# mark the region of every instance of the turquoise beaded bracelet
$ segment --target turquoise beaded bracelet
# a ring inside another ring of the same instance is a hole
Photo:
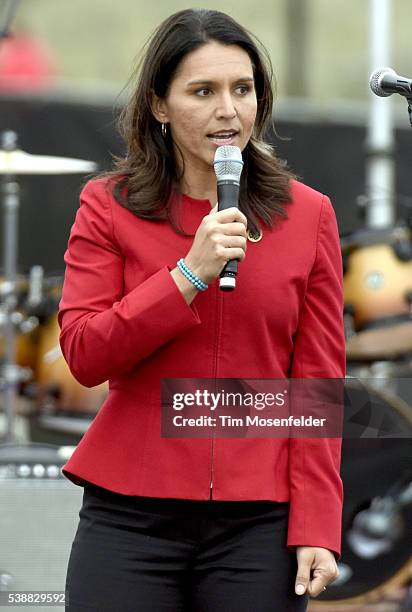
[[[177,266],[184,276],[198,289],[204,292],[208,287],[208,285],[202,281],[199,277],[192,272],[185,263],[183,257],[177,262]]]

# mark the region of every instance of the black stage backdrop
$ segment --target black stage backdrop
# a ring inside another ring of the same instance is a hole
[[[362,221],[356,201],[357,196],[365,192],[366,128],[361,121],[336,124],[330,120],[308,120],[302,107],[302,121],[296,111],[293,119],[280,116],[276,119],[277,132],[283,139],[274,139],[279,157],[284,158],[303,181],[330,196],[337,213],[340,232],[347,233],[361,227]],[[112,99],[98,102],[79,99],[68,100],[67,96],[19,97],[4,96],[0,97],[0,131],[11,129],[17,132],[20,149],[33,154],[81,158],[97,162],[100,170],[110,168],[112,154],[122,154],[123,144],[115,128],[115,114]],[[21,199],[19,215],[19,271],[25,275],[34,264],[42,265],[47,275],[63,275],[64,267],[63,257],[72,223],[78,206],[78,194],[88,177],[81,175],[19,177]],[[412,131],[408,126],[406,109],[404,127],[396,130],[396,157],[397,193],[408,196],[411,183],[410,162],[412,151]]]

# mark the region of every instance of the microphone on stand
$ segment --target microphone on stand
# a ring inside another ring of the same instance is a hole
[[[398,75],[392,68],[386,67],[377,69],[371,74],[369,83],[372,92],[381,97],[386,97],[391,95],[396,92],[406,98],[408,106],[408,111],[410,124],[412,127],[412,79]]]
[[[241,152],[239,147],[228,145],[224,145],[217,148],[214,159],[214,168],[217,180],[218,204],[218,211],[233,207],[239,208],[239,198],[240,178],[243,167],[243,162]],[[228,261],[220,274],[219,286],[222,291],[233,291],[236,286],[236,278],[238,267],[238,259]]]
[[[400,76],[390,67],[376,69],[371,75],[369,81],[372,92],[379,96],[384,97],[392,95],[393,93],[397,93],[408,98],[412,98],[412,79]]]

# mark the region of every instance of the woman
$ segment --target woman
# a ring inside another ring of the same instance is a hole
[[[61,348],[75,378],[88,388],[109,380],[109,396],[63,470],[67,477],[84,488],[83,504],[68,566],[67,583],[70,610],[209,611],[240,611],[305,610],[309,595],[316,596],[337,576],[342,500],[339,439],[198,439],[161,437],[160,411],[161,378],[341,378],[346,371],[342,316],[341,260],[335,214],[328,198],[293,179],[262,138],[272,112],[271,76],[253,37],[228,16],[216,11],[187,9],[171,16],[159,26],[148,46],[133,94],[121,117],[121,129],[127,145],[127,157],[117,160],[115,171],[86,183],[65,255],[66,273],[59,313]],[[218,210],[213,158],[219,145],[235,145],[241,149],[244,163],[240,192],[240,209]],[[220,292],[217,280],[227,260],[239,259],[238,285],[235,292]],[[259,232],[260,241],[246,241]]]

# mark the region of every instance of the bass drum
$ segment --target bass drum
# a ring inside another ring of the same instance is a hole
[[[35,370],[35,409],[31,419],[31,440],[59,444],[77,444],[80,439],[85,432],[106,398],[108,393],[108,382],[89,389],[82,385],[73,377],[61,351],[59,340],[60,330],[57,319],[57,313],[42,325],[39,336],[37,351],[37,360]]]
[[[384,382],[381,378],[377,384],[362,380],[348,379],[345,386],[345,425],[342,448],[341,474],[344,486],[343,528],[342,533],[342,554],[338,564],[340,575],[321,595],[311,602],[312,609],[321,609],[331,604],[335,607],[374,602],[397,586],[405,584],[412,575],[412,407],[402,399],[378,387]],[[403,436],[396,438],[360,438],[348,437],[346,426],[348,415],[356,404],[357,425],[366,430],[371,421],[371,412],[374,408],[384,415],[383,423],[387,421],[392,431],[394,426]],[[371,515],[370,507],[372,500],[383,498],[399,500],[395,512]],[[405,383],[411,380],[404,378]]]

